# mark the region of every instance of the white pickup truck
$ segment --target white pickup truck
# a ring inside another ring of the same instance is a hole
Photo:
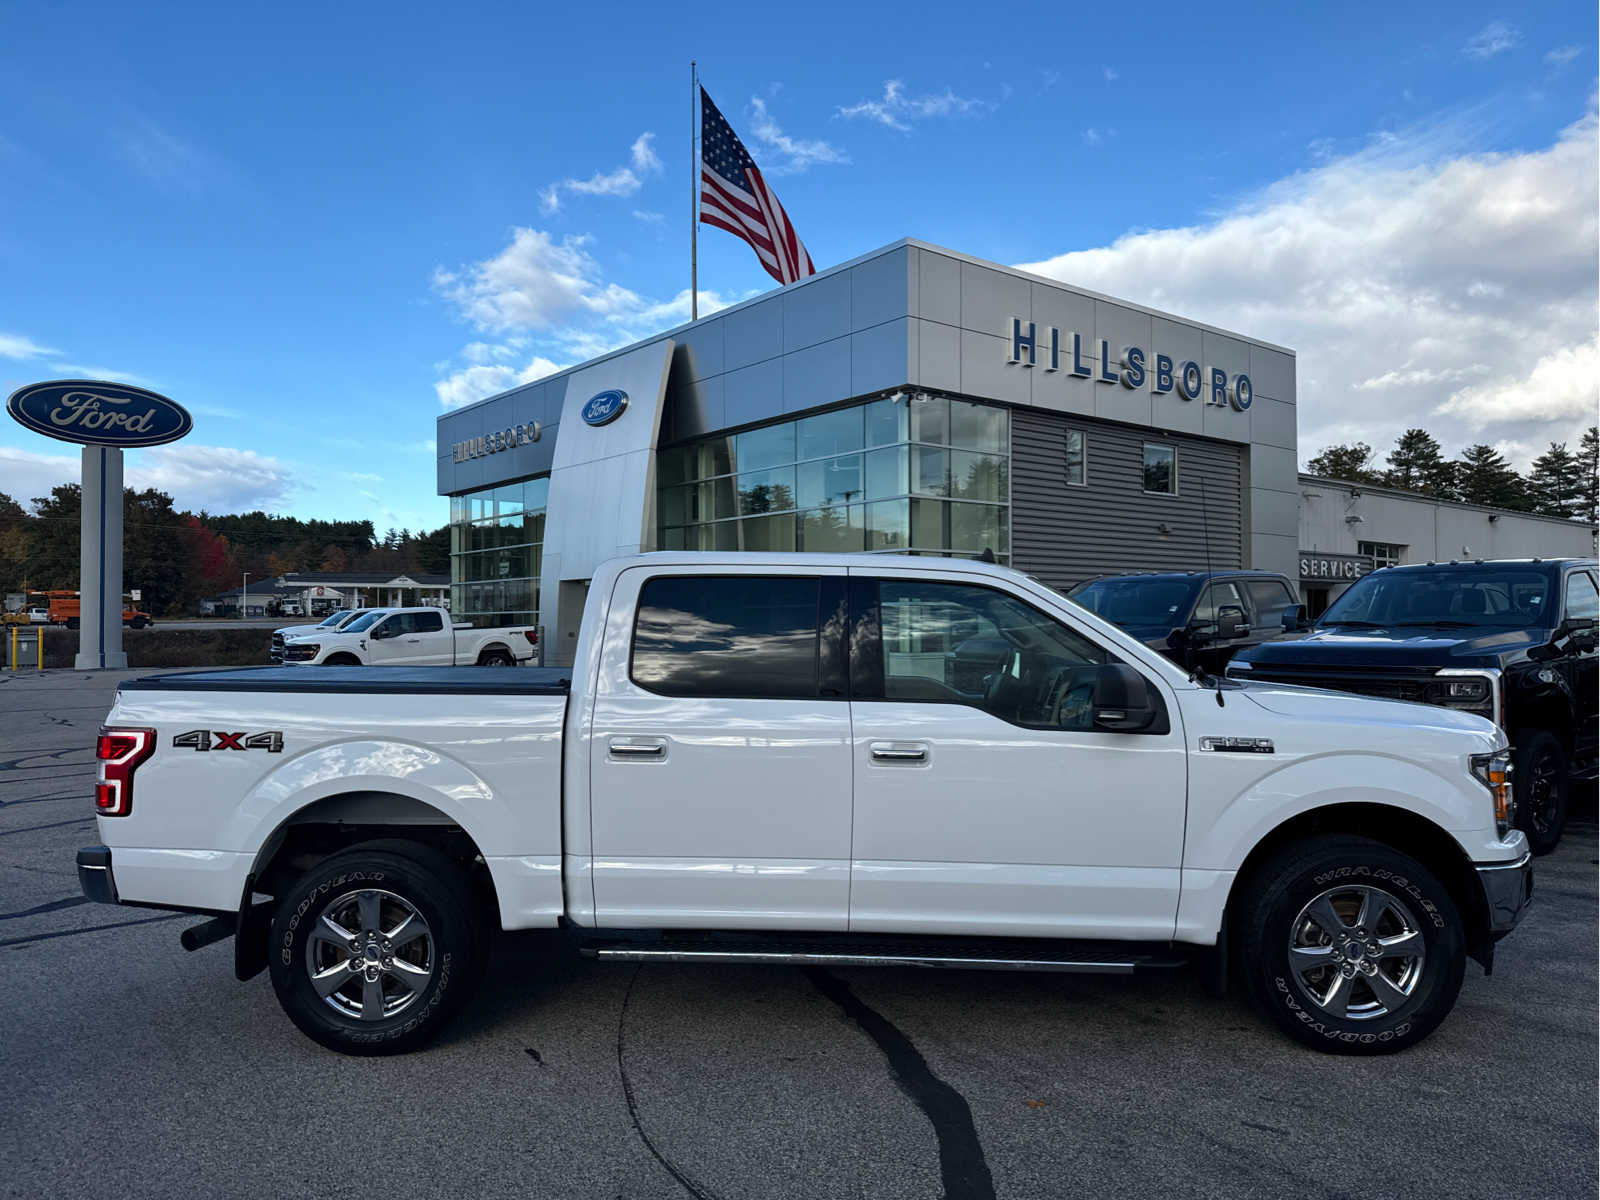
[[[604,960],[898,965],[1127,973],[1196,961],[1212,988],[1236,977],[1283,1031],[1318,1050],[1373,1054],[1418,1043],[1451,1011],[1469,955],[1490,969],[1494,943],[1521,918],[1533,891],[1527,841],[1511,824],[1506,738],[1485,719],[1448,710],[1294,687],[1192,677],[1137,640],[1018,572],[982,563],[894,556],[654,554],[607,563],[592,578],[573,667],[504,672],[261,668],[170,674],[123,682],[99,742],[98,845],[78,853],[79,880],[90,899],[212,914],[182,936],[189,949],[235,934],[235,974],[245,980],[266,966],[285,1012],[313,1040],[350,1054],[407,1051],[433,1035],[467,997],[495,930],[558,929]]]
[[[282,642],[281,662],[298,666],[515,666],[531,660],[537,652],[536,626],[515,626],[480,629],[466,623],[450,623],[447,611],[432,607],[368,609],[355,619],[328,630],[311,632]]]
[[[283,646],[287,640],[333,632],[351,622],[364,613],[367,609],[340,609],[328,614],[320,621],[313,624],[301,624],[283,627],[273,630],[271,634],[269,654],[273,662],[281,662]]]

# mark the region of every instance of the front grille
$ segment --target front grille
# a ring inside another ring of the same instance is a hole
[[[271,643],[269,653],[270,658],[275,662],[283,661],[284,636],[280,633],[274,632],[271,637]]]
[[[1299,685],[1347,692],[1371,697],[1422,703],[1427,702],[1426,689],[1433,676],[1357,674],[1351,672],[1318,670],[1313,668],[1288,668],[1266,669],[1252,664],[1252,669],[1240,677],[1249,680]]]

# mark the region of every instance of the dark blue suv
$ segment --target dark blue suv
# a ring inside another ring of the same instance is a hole
[[[1303,609],[1288,578],[1279,574],[1251,569],[1204,572],[1144,573],[1096,577],[1079,584],[1066,593],[1072,600],[1118,626],[1189,670],[1200,669],[1217,676],[1235,653],[1303,627]]]

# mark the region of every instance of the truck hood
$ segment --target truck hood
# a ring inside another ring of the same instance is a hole
[[[1237,656],[1237,661],[1275,666],[1305,666],[1438,667],[1497,664],[1508,654],[1524,656],[1528,649],[1549,640],[1544,630],[1517,628],[1452,629],[1392,627],[1370,629],[1330,626],[1270,641],[1251,648]]]
[[[1361,721],[1402,726],[1497,734],[1495,726],[1485,718],[1439,706],[1374,698],[1315,688],[1248,681],[1243,682],[1242,693],[1259,707],[1278,715],[1306,721]]]

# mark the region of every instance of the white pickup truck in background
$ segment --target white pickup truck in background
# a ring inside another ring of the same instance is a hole
[[[280,660],[286,664],[340,666],[515,666],[533,659],[537,652],[536,627],[530,625],[479,629],[467,623],[452,624],[446,611],[433,607],[368,609],[355,619],[334,628],[284,640]]]
[[[320,621],[313,624],[303,624],[281,627],[271,632],[269,655],[273,662],[281,662],[283,646],[287,640],[333,632],[353,621],[368,610],[364,609],[340,609],[328,614]]]
[[[213,914],[182,937],[190,950],[234,934],[237,977],[268,969],[282,1008],[307,1036],[345,1053],[393,1053],[423,1044],[465,1000],[496,930],[557,929],[601,960],[913,965],[1123,974],[1196,962],[1213,988],[1234,976],[1278,1027],[1310,1047],[1352,1054],[1393,1051],[1421,1041],[1452,1010],[1469,956],[1491,968],[1494,943],[1520,920],[1533,891],[1527,840],[1513,827],[1505,736],[1485,719],[1440,708],[1188,675],[1154,650],[1015,570],[974,562],[895,556],[665,553],[607,563],[591,581],[573,668],[503,672],[265,668],[177,673],[123,682],[98,743],[98,844],[78,853],[79,880],[90,899]],[[402,609],[343,636],[381,647],[372,632]]]

